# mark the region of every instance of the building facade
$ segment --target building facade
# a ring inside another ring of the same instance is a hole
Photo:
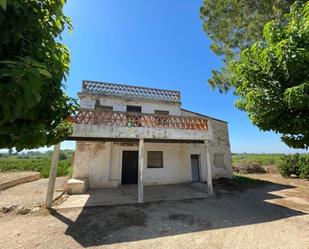
[[[115,187],[126,184],[138,184],[139,196],[142,201],[143,185],[168,184],[195,182],[207,182],[209,191],[213,191],[211,182],[213,178],[225,177],[230,178],[232,173],[230,148],[227,123],[223,121],[183,109],[181,105],[180,93],[175,91],[90,81],[83,81],[82,92],[79,93],[80,103],[80,111],[73,119],[74,127],[71,139],[77,141],[73,164],[73,180],[71,180],[72,192],[82,192],[86,187],[95,188]],[[81,188],[74,188],[74,184],[84,186]]]

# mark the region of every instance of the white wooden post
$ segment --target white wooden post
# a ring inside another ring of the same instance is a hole
[[[58,161],[59,157],[60,149],[60,143],[54,146],[54,150],[52,156],[50,171],[49,176],[47,192],[46,201],[46,207],[49,208],[50,208],[52,204],[54,191],[56,178],[57,172]]]
[[[138,202],[141,203],[143,202],[144,196],[143,176],[144,160],[144,139],[142,138],[140,138],[139,142],[139,146],[138,163]]]
[[[212,168],[210,156],[209,149],[208,141],[206,140],[204,141],[205,145],[206,154],[207,166],[207,187],[208,195],[210,196],[214,194],[212,180]]]

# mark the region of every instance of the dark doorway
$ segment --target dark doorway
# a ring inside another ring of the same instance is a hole
[[[191,155],[191,166],[192,178],[192,182],[199,182],[200,180],[199,163],[199,155]]]
[[[137,184],[138,170],[138,151],[123,151],[122,164],[122,184]]]

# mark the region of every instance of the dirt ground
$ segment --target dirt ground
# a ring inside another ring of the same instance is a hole
[[[309,249],[309,194],[307,188],[266,182],[250,183],[243,183],[228,181],[216,181],[214,185],[216,196],[210,198],[173,201],[156,202],[139,205],[127,205],[64,210],[41,214],[16,215],[8,214],[0,216],[0,234],[1,248],[122,248],[203,248],[242,249],[246,248],[293,249]],[[296,190],[300,193],[297,200],[282,196],[282,191]],[[275,200],[283,200],[287,201],[280,204],[272,202]],[[299,202],[303,202],[303,206],[298,206]]]
[[[0,191],[0,209],[14,207],[25,208],[29,209],[43,205],[45,201],[47,188],[48,178],[45,178],[31,182],[22,184]],[[55,197],[59,196],[63,192],[64,188],[64,183],[67,181],[68,177],[57,177],[54,196]]]
[[[29,176],[36,174],[37,174],[37,172],[29,171],[23,171],[21,172],[6,172],[4,173],[0,172],[0,184],[3,183],[15,180],[21,178]]]

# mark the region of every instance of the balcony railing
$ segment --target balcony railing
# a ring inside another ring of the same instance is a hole
[[[154,128],[173,129],[180,129],[195,130],[208,131],[208,120],[205,118],[192,117],[186,116],[164,115],[153,114],[137,113],[123,112],[113,111],[91,110],[80,110],[77,115],[71,118],[73,123],[80,124],[107,125],[107,126],[134,127]]]

